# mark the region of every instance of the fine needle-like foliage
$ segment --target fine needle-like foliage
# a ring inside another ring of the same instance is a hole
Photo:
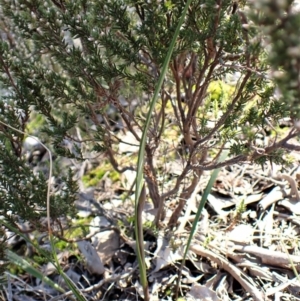
[[[162,1],[99,0],[95,1],[27,0],[0,0],[0,121],[0,210],[1,218],[23,232],[19,224],[27,221],[31,227],[25,231],[48,231],[45,221],[48,172],[48,159],[44,159],[44,169],[35,169],[34,163],[26,157],[25,132],[36,136],[50,147],[58,163],[67,158],[77,163],[103,155],[114,170],[120,174],[128,170],[139,171],[136,195],[136,214],[141,214],[137,204],[144,184],[147,196],[156,210],[154,225],[161,228],[165,219],[165,201],[174,198],[178,199],[173,213],[165,225],[171,228],[177,225],[178,219],[204,172],[239,163],[250,162],[263,166],[266,162],[286,164],[285,151],[300,149],[289,141],[300,134],[299,36],[300,16],[293,8],[293,1],[200,0],[187,2],[178,0]],[[76,181],[80,174],[57,163],[52,173],[50,202],[51,226],[54,235],[63,235],[62,217],[67,221],[75,215],[74,204],[78,189]],[[133,144],[124,137],[129,132],[143,151],[125,156],[119,149],[120,143]],[[164,163],[176,160],[181,161],[180,174],[172,175]],[[279,120],[284,120],[291,126],[288,132],[278,132]],[[227,160],[219,162],[220,154],[225,150],[229,152]],[[21,131],[17,132],[3,124],[8,124]],[[166,176],[170,177],[169,184],[165,185]]]

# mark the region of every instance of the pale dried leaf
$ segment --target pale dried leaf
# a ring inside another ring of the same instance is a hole
[[[182,259],[182,252],[178,249],[171,248],[168,241],[164,238],[163,237],[159,237],[157,241],[157,248],[154,254],[155,256],[155,268],[153,272],[159,271],[161,269],[177,261]]]
[[[269,206],[278,201],[283,199],[284,197],[282,192],[280,188],[278,187],[276,187],[260,201],[258,205],[262,210],[266,210]]]
[[[300,215],[300,202],[295,200],[289,199],[283,199],[279,204],[284,207],[288,209],[293,213],[299,215]]]
[[[116,231],[112,230],[108,230],[110,231],[106,231],[100,232],[94,235],[92,239],[92,242],[96,249],[101,259],[105,264],[109,263],[111,259],[114,254],[118,249],[120,246],[120,240],[119,235]]]
[[[235,206],[236,202],[236,200],[230,198],[230,199],[224,197],[218,196],[220,195],[213,193],[215,194],[209,194],[207,198],[207,199],[209,203],[213,209],[221,218],[226,219],[229,213],[221,209],[223,209],[231,206]]]
[[[85,259],[87,268],[91,274],[96,274],[100,275],[104,273],[105,269],[100,257],[95,249],[91,244],[90,242],[86,241],[78,241],[77,244],[78,248],[84,257]]]
[[[242,243],[251,243],[253,238],[253,228],[251,225],[239,224],[241,225],[237,225],[233,230],[229,232],[228,239],[235,242]]]
[[[197,284],[193,284],[195,285],[192,285],[190,292],[188,292],[186,296],[187,300],[188,301],[200,300],[203,301],[221,301],[218,297],[216,293],[210,289],[204,286]]]

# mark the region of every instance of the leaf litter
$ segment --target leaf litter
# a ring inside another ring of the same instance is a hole
[[[300,269],[299,238],[300,213],[299,190],[300,180],[299,155],[295,154],[296,158],[295,163],[286,170],[281,170],[279,166],[264,166],[264,170],[251,164],[238,165],[222,168],[198,224],[198,229],[188,253],[188,257],[182,273],[183,277],[180,286],[182,296],[180,300],[300,300],[300,280],[298,274]],[[115,183],[99,183],[98,187],[86,188],[82,185],[77,204],[79,216],[93,218],[86,224],[89,228],[88,235],[75,243],[70,243],[66,248],[71,250],[57,250],[59,262],[65,272],[74,282],[88,300],[142,300],[142,289],[138,275],[133,226],[132,180],[134,176],[131,171],[123,174],[121,181],[128,194],[126,200],[122,200]],[[208,174],[203,179],[197,190],[187,202],[185,210],[179,220],[179,225],[173,229],[162,228],[157,230],[150,225],[155,215],[152,204],[148,202],[142,217],[146,223],[144,235],[149,285],[151,300],[172,300],[180,263],[183,257],[184,249],[201,196],[202,190],[209,178]],[[51,279],[61,285],[67,291],[63,294],[54,290],[26,273],[15,276],[8,270],[10,292],[13,300],[73,300],[72,294],[49,263],[40,264],[40,270]],[[166,220],[162,223],[166,225],[177,200],[173,199],[166,202]],[[182,165],[175,160],[172,164],[177,166],[175,172]],[[100,188],[111,185],[108,193]],[[173,172],[170,163],[168,168]],[[6,287],[3,291],[8,294]]]

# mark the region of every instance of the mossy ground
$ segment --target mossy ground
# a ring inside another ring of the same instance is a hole
[[[86,187],[97,186],[99,183],[103,178],[105,176],[109,177],[112,181],[112,182],[116,182],[120,180],[120,176],[118,172],[113,170],[110,164],[106,162],[102,165],[98,166],[90,171],[81,178],[83,182]]]

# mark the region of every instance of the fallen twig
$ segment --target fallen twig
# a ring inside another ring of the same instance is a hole
[[[246,253],[254,255],[260,258],[263,264],[275,266],[283,268],[293,269],[290,263],[290,261],[292,261],[297,271],[300,271],[300,256],[294,255],[289,255],[285,253],[277,251],[274,251],[260,247],[256,246],[247,246],[235,245],[234,247],[235,251],[243,252]]]
[[[225,258],[199,245],[191,245],[190,250],[198,255],[208,258],[213,261],[217,263],[221,268],[225,270],[233,276],[248,293],[252,296],[254,301],[263,301],[265,300],[263,292],[259,291],[256,287],[250,284],[250,281],[245,280],[250,278],[238,268],[232,264]]]

